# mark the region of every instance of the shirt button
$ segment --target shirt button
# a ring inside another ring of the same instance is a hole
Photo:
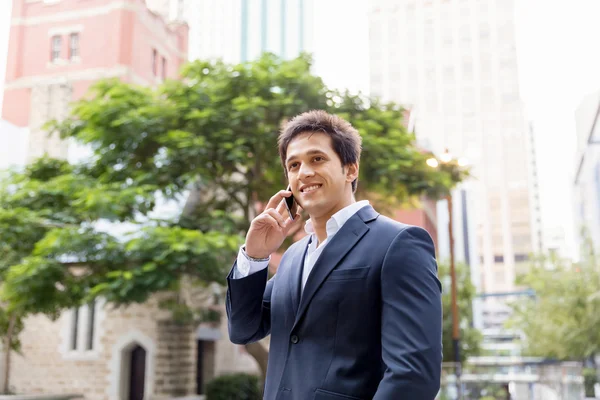
[[[291,337],[291,341],[293,344],[297,344],[299,341],[299,339],[297,335],[292,335]]]

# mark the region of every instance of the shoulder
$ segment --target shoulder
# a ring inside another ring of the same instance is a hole
[[[384,230],[395,235],[397,235],[403,232],[407,231],[412,233],[416,231],[422,231],[426,233],[428,232],[426,230],[418,226],[403,223],[395,220],[386,216],[380,214],[373,224],[373,229],[378,230]]]
[[[392,244],[404,243],[407,241],[424,241],[433,245],[433,241],[431,236],[428,231],[421,227],[407,224],[397,221],[383,215],[379,215],[372,228],[373,232],[377,234],[377,236],[385,236],[393,239]]]

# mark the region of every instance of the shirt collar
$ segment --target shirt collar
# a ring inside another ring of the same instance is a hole
[[[363,207],[370,204],[368,200],[363,200],[351,204],[342,209],[337,212],[327,221],[326,226],[326,230],[328,238],[336,234],[347,221]],[[314,228],[310,219],[305,222],[305,229],[306,233],[311,234],[315,234]]]

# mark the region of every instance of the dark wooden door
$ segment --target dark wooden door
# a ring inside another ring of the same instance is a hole
[[[131,351],[131,355],[130,366],[131,364],[130,373],[129,400],[144,400],[145,373],[146,367],[146,352],[144,348],[138,345]]]
[[[204,394],[203,366],[204,354],[204,341],[198,339],[197,344],[197,369],[196,374],[197,394]]]

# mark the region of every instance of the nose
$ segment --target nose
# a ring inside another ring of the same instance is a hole
[[[314,171],[310,164],[306,163],[302,163],[300,166],[299,171],[299,178],[301,179],[314,176]]]

